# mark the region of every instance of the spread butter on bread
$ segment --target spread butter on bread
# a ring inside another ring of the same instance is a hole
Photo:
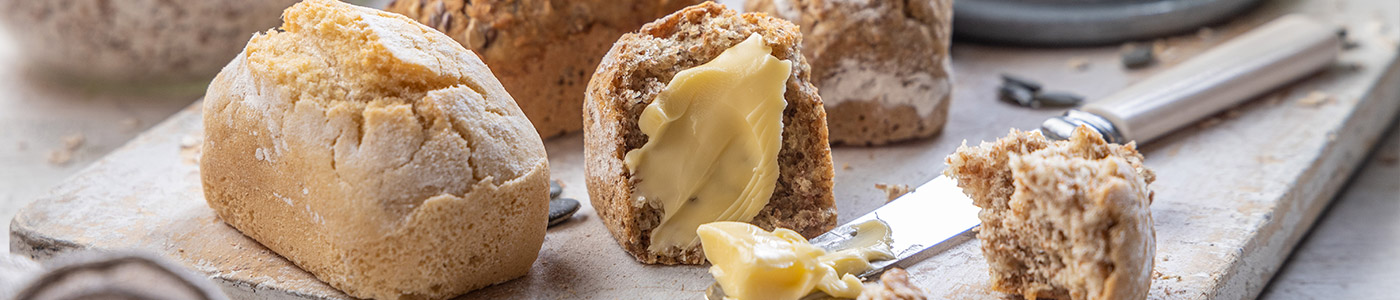
[[[620,246],[642,263],[677,264],[699,264],[705,261],[695,230],[700,224],[717,221],[735,221],[755,224],[763,229],[788,228],[810,239],[834,227],[836,216],[831,187],[833,174],[822,102],[809,81],[810,69],[800,51],[801,33],[792,23],[760,14],[740,14],[712,2],[692,6],[643,26],[639,31],[622,36],[602,60],[590,82],[583,107],[586,177],[591,203]],[[739,67],[723,67],[729,61],[745,61],[753,63]]]

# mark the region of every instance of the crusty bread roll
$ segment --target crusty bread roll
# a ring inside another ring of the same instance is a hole
[[[657,252],[649,251],[651,231],[660,223],[664,213],[656,201],[638,201],[634,193],[638,181],[625,165],[624,157],[628,152],[642,147],[649,139],[639,128],[638,119],[649,103],[653,102],[678,72],[709,62],[723,52],[757,33],[776,58],[791,61],[791,72],[785,84],[786,108],[782,111],[781,148],[777,153],[778,177],[771,198],[750,222],[767,230],[780,227],[791,229],[809,238],[833,228],[837,219],[831,190],[833,174],[822,103],[815,88],[808,82],[809,68],[799,49],[801,34],[793,23],[759,14],[739,14],[718,4],[708,2],[684,9],[646,25],[637,32],[623,35],[603,59],[591,80],[584,105],[584,133],[587,188],[594,208],[622,248],[644,263],[680,264],[699,264],[705,262],[700,244],[685,249],[675,248]]]
[[[636,30],[643,24],[687,6],[697,4],[699,0],[396,0],[385,9],[402,14],[442,31],[469,49],[479,54],[513,96],[540,134],[547,137],[580,130],[583,95],[590,76],[601,58],[616,39],[624,33]]]
[[[225,222],[333,286],[354,297],[384,299],[441,299],[525,275],[540,250],[546,226],[549,170],[542,141],[506,91],[477,57],[443,34],[402,16],[327,0],[306,0],[285,11],[283,27],[252,37],[245,49],[212,81],[203,106],[205,133],[201,171],[205,197],[210,205]]]
[[[951,38],[952,0],[899,1],[889,0],[746,0],[746,11],[763,12],[800,24],[804,38],[803,52],[812,64],[812,79],[825,102],[832,144],[876,145],[937,135],[946,123],[952,88],[949,49]]]
[[[0,0],[0,21],[16,40],[14,44],[22,51],[26,62],[40,69],[68,77],[117,82],[144,81],[198,82],[203,85],[222,68],[223,64],[235,56],[251,34],[279,24],[278,14],[297,0],[193,1],[133,1],[79,0],[57,1]]]
[[[964,146],[948,158],[945,174],[955,179],[981,210],[981,226],[977,235],[988,263],[993,288],[998,291],[1020,294],[1027,300],[1041,298],[1068,299],[1145,299],[1150,286],[1155,252],[1155,233],[1149,207],[1155,194],[1147,186],[1156,179],[1154,173],[1142,165],[1143,158],[1132,145],[1107,144],[1097,132],[1081,126],[1067,141],[1049,141],[1038,132],[1012,131],[1007,137],[976,147]]]

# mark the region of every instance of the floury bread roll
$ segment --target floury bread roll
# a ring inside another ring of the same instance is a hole
[[[699,4],[701,0],[395,0],[385,9],[407,16],[443,32],[482,57],[534,124],[538,132],[547,137],[580,130],[583,95],[590,76],[601,58],[621,35],[639,28],[646,23],[690,5]]]
[[[1107,144],[1098,133],[1080,126],[1067,141],[1050,141],[1038,132],[1013,131],[1006,137],[975,147],[963,146],[947,158],[948,167],[945,171],[981,209],[981,226],[977,234],[989,266],[992,289],[1023,295],[1026,300],[1040,298],[1109,300],[1146,299],[1150,287],[1155,253],[1155,232],[1149,207],[1154,195],[1149,186],[1155,179],[1154,173],[1142,165],[1143,157],[1133,145]]]
[[[831,140],[834,144],[863,145],[876,145],[937,135],[945,125],[952,93],[951,66],[948,49],[951,41],[952,0],[897,1],[893,0],[746,0],[746,11],[763,12],[800,24],[804,38],[803,52],[812,64],[812,81],[818,88],[826,106]]]
[[[24,56],[10,59],[67,78],[144,87],[169,83],[195,82],[202,86],[236,55],[251,34],[279,24],[279,13],[298,1],[293,0],[193,1],[151,1],[70,0],[62,1],[0,0],[0,21],[15,40],[7,41],[6,47],[15,46]]]
[[[499,82],[475,55],[439,32],[398,15],[327,0],[306,0],[285,11],[283,27],[253,37],[242,52],[212,81],[203,106],[205,141],[200,170],[207,202],[225,222],[338,289],[354,297],[382,299],[443,299],[525,275],[541,248],[546,227],[549,171],[542,140]]]
[[[837,220],[832,191],[833,172],[821,99],[808,81],[809,69],[799,49],[801,35],[794,24],[760,14],[740,14],[713,3],[703,3],[662,18],[618,39],[592,77],[584,105],[586,182],[592,204],[622,248],[643,263],[700,264],[705,259],[695,232],[700,224],[717,221],[749,222],[767,230],[786,227],[810,239],[832,228]]]

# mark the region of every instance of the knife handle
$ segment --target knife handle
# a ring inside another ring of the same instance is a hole
[[[1080,111],[1071,110],[1067,115],[1046,120],[1041,129],[1052,137],[1065,138],[1079,125],[1088,125],[1100,131],[1109,142],[1124,143],[1131,141],[1146,142],[1292,81],[1314,72],[1331,63],[1340,51],[1342,42],[1336,26],[1328,25],[1297,14],[1281,17],[1182,63],[1102,99],[1089,104]]]

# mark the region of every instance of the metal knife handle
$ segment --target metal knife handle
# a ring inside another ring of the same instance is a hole
[[[1338,27],[1322,23],[1300,15],[1288,15],[1279,18],[1180,64],[1084,107],[1082,112],[1072,111],[1063,116],[1047,120],[1041,129],[1051,136],[1067,137],[1074,127],[1083,124],[1099,129],[1110,142],[1149,141],[1169,132],[1233,106],[1276,87],[1303,77],[1331,63],[1340,51],[1341,39],[1337,33]]]

